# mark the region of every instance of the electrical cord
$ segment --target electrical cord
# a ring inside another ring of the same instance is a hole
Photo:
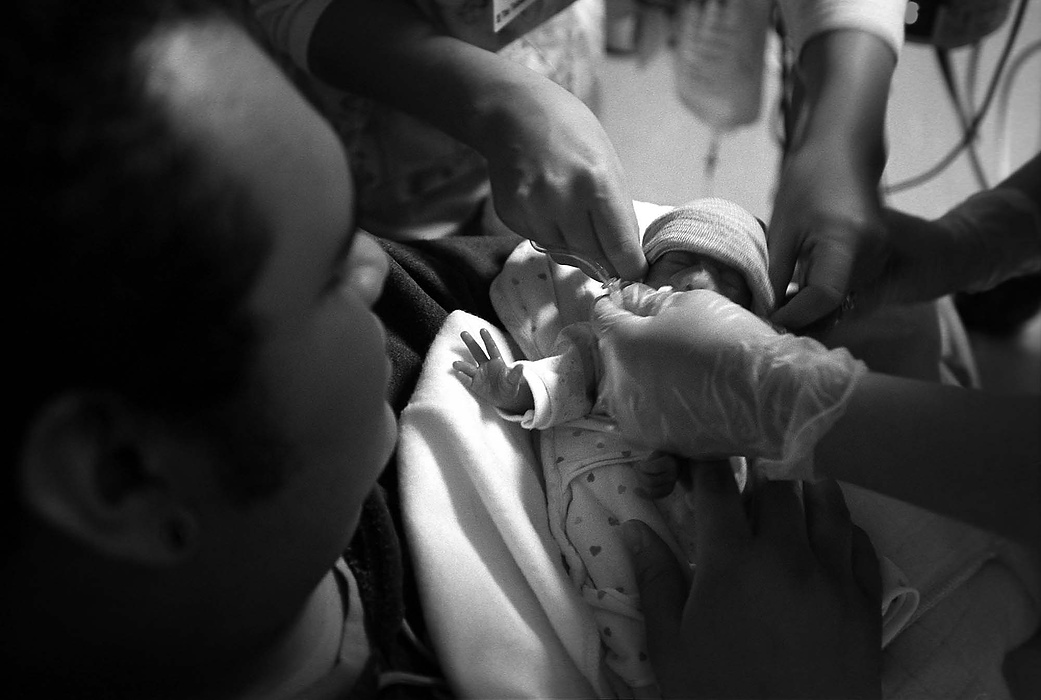
[[[964,76],[965,84],[965,104],[967,113],[972,113],[978,104],[976,90],[978,80],[980,59],[982,51],[982,41],[978,40],[973,43],[969,54],[968,65]]]
[[[951,64],[948,50],[937,46],[935,53],[942,76],[964,134],[971,137],[965,148],[970,161],[970,165],[976,178],[979,189],[989,189],[989,184],[977,148],[978,131],[972,131],[970,115],[974,109],[972,99],[967,97],[964,101],[959,93]]]
[[[982,104],[976,114],[964,129],[962,138],[935,165],[919,174],[893,184],[885,186],[883,190],[887,195],[920,186],[939,175],[973,142],[993,100],[1013,46],[1018,35],[1026,9],[1028,0],[1021,0],[1011,26],[1008,37],[999,58]]]

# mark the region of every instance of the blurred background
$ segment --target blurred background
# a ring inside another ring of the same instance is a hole
[[[936,217],[984,186],[996,184],[1041,149],[1041,3],[1024,0],[926,0],[909,3],[905,21],[907,39],[892,83],[887,124],[889,156],[883,182],[888,205],[925,217]],[[702,196],[722,196],[733,200],[768,221],[780,155],[780,97],[785,63],[778,38],[771,31],[763,58],[761,108],[754,122],[722,133],[712,158],[713,129],[683,104],[677,88],[675,49],[641,50],[631,44],[632,27],[608,23],[609,55],[602,75],[599,114],[625,165],[635,199],[675,205]],[[984,298],[958,299],[978,360],[984,387],[996,391],[1041,393],[1041,314],[1037,309],[1040,281],[998,290]],[[951,33],[951,12],[960,12],[957,32]]]

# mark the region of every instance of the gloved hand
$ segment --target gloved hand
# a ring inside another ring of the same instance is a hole
[[[700,459],[738,455],[760,459],[756,468],[768,478],[813,479],[812,452],[817,441],[842,414],[857,381],[868,370],[844,349],[829,350],[813,339],[781,334],[755,315],[712,291],[700,290],[678,293],[632,284],[622,290],[621,303],[604,296],[594,306],[593,316],[602,363],[599,397],[628,439],[657,449]]]

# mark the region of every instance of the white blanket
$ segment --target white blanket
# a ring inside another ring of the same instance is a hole
[[[465,329],[478,338],[479,329],[490,327],[484,320],[459,311],[451,314],[430,349],[417,389],[401,417],[399,468],[406,529],[432,641],[454,688],[464,697],[487,698],[521,697],[532,698],[610,696],[609,685],[600,670],[600,642],[589,608],[578,595],[567,576],[548,526],[544,493],[539,478],[541,470],[527,430],[497,417],[493,408],[480,405],[456,377],[450,363],[468,355],[459,335]],[[505,359],[513,360],[512,342],[495,328],[489,328]]]

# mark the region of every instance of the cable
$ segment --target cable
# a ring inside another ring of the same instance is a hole
[[[1028,0],[1021,0],[1006,42],[995,69],[982,106],[968,125],[964,127],[962,139],[932,167],[920,174],[883,188],[886,194],[890,194],[916,187],[934,178],[947,168],[976,137],[979,126],[986,114],[993,99],[1006,63],[1022,23]]]
[[[982,105],[965,130],[960,141],[932,167],[921,173],[894,184],[884,187],[884,193],[890,194],[917,187],[934,178],[946,169],[974,139],[994,97],[1010,53],[1020,29],[1027,5],[1027,0],[1021,0],[1012,24],[1009,35],[996,66]]]
[[[977,108],[976,89],[978,80],[980,59],[982,51],[982,40],[977,40],[972,45],[969,55],[965,76],[965,105],[967,113],[973,113]]]
[[[949,50],[937,46],[935,53],[944,82],[958,118],[965,137],[969,139],[966,148],[972,170],[976,178],[979,189],[989,189],[989,184],[976,147],[978,132],[970,134],[970,115],[973,110],[972,98],[967,98],[964,104],[957,87],[949,57]]]

